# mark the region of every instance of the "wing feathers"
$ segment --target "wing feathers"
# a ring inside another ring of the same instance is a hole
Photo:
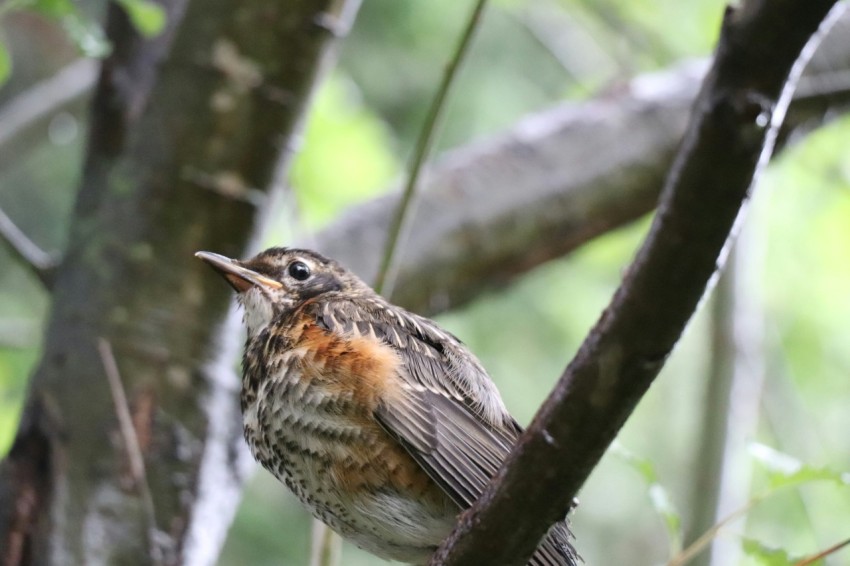
[[[416,390],[410,389],[403,406],[392,407],[381,405],[376,414],[379,421],[393,436],[403,441],[412,455],[439,484],[452,488],[446,491],[462,507],[470,506],[478,497],[511,448],[510,442],[496,431],[492,430],[468,409],[457,401],[446,396],[426,389]]]

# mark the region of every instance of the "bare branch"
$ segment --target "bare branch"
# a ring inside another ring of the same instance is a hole
[[[837,1],[752,0],[741,7],[727,9],[715,59],[694,107],[694,116],[670,172],[652,228],[613,299],[506,462],[477,503],[462,516],[458,526],[433,557],[432,565],[494,564],[523,565],[549,526],[565,516],[575,495],[663,365],[712,278],[755,177],[768,158],[803,65],[823,35],[823,23]]]
[[[58,261],[51,255],[43,251],[24,234],[5,213],[1,208],[0,210],[0,238],[7,246],[15,258],[40,280],[48,290],[52,287],[55,271]]]
[[[849,545],[850,545],[850,537],[829,547],[811,556],[797,562],[794,566],[810,566]]]
[[[705,549],[717,536],[720,531],[735,521],[745,516],[751,509],[764,500],[768,493],[762,493],[751,498],[745,503],[718,521],[686,547],[677,555],[671,558],[667,566],[684,566]]]
[[[121,434],[134,484],[139,493],[148,525],[148,540],[150,556],[155,564],[162,564],[162,559],[156,540],[156,519],[153,499],[147,477],[144,459],[137,433],[133,423],[127,398],[111,345],[108,341],[101,337],[98,341],[98,349],[109,385]]]

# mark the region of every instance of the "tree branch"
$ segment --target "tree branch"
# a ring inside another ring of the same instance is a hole
[[[793,0],[751,0],[738,9],[728,8],[712,68],[708,74],[694,108],[694,116],[670,172],[652,228],[613,299],[506,462],[477,503],[467,512],[432,560],[434,565],[489,564],[519,565],[525,562],[548,527],[568,513],[570,502],[659,371],[715,273],[724,248],[755,177],[768,158],[802,66],[822,36],[818,30],[836,2],[832,0],[801,2]]]
[[[447,154],[428,173],[411,229],[418,236],[405,243],[398,267],[399,279],[392,300],[422,313],[434,313],[462,304],[483,290],[502,287],[535,266],[566,253],[593,237],[636,219],[653,209],[703,72],[703,64],[688,64],[663,72],[639,76],[619,91],[588,102],[565,104],[527,118],[503,135]],[[792,104],[780,135],[780,143],[840,114],[850,103],[850,18],[841,18],[817,52]],[[383,246],[390,216],[399,204],[397,194],[354,208],[310,244],[331,256],[341,258],[366,280],[373,280],[379,265],[373,250]],[[11,137],[9,147],[19,147],[21,134]],[[582,153],[576,149],[583,145],[594,149]],[[64,107],[45,108],[47,115]]]
[[[409,218],[411,235],[399,252],[393,301],[417,312],[429,315],[455,307],[488,290],[503,287],[534,267],[565,254],[593,238],[641,217],[654,208],[707,66],[701,62],[681,65],[668,71],[639,76],[616,93],[580,103],[568,103],[528,117],[500,136],[447,153],[427,172],[414,214]],[[844,18],[834,27],[815,56],[801,84],[801,96],[793,102],[780,134],[781,143],[838,116],[850,106],[850,85],[839,79],[850,70],[850,18]],[[307,244],[332,257],[338,258],[367,281],[373,281],[380,264],[374,250],[382,248],[393,211],[398,208],[399,196],[397,192],[352,208]]]

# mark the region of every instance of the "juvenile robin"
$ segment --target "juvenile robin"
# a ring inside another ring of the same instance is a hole
[[[455,524],[457,515],[477,499],[516,441],[522,429],[508,412],[497,389],[475,356],[456,338],[433,322],[387,302],[357,277],[332,260],[304,249],[271,248],[243,262],[205,251],[195,254],[216,269],[238,293],[247,329],[241,397],[245,437],[255,458],[295,493],[313,515],[362,548],[382,558],[424,565]],[[574,566],[578,561],[565,521],[552,526],[528,564],[538,566]]]

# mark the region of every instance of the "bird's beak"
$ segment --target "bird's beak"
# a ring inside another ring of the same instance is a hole
[[[283,287],[281,283],[242,266],[238,261],[219,254],[203,251],[195,252],[195,256],[203,260],[220,273],[237,292],[242,293],[254,287],[264,287],[270,289],[279,289]]]

